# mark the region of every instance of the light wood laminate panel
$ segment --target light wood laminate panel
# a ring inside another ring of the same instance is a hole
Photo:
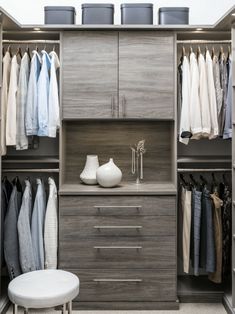
[[[174,38],[173,33],[161,32],[156,33],[152,31],[146,32],[128,32],[119,32],[119,98],[120,116],[127,118],[174,119]]]
[[[66,234],[60,234],[60,268],[86,268],[109,269],[117,268],[128,269],[138,269],[143,268],[150,269],[174,269],[176,266],[176,259],[175,236],[143,237],[101,237],[83,239],[69,232]]]
[[[161,216],[175,216],[176,212],[176,200],[175,196],[129,196],[105,196],[107,197],[99,196],[60,196],[60,215],[72,215],[105,217],[106,216],[136,216],[154,216],[152,215]]]
[[[87,270],[81,269],[77,270],[69,269],[79,277],[81,284],[81,290],[78,297],[74,300],[83,301],[101,302],[104,301],[149,301],[172,301],[176,300],[176,291],[175,287],[176,285],[175,270],[163,270],[159,271],[155,270],[123,270],[119,269],[111,270],[101,270],[91,269]],[[93,280],[107,280],[105,281],[95,281]],[[118,280],[126,280],[124,281],[116,281]],[[135,280],[137,281],[130,281]]]
[[[79,239],[89,237],[116,236],[121,237],[126,236],[130,237],[131,236],[136,237],[139,239],[144,236],[174,236],[176,232],[176,220],[175,216],[120,216],[117,215],[113,216],[104,216],[100,217],[94,216],[60,216],[60,231],[61,239],[68,238],[75,238],[79,237]]]
[[[74,32],[63,32],[62,45],[63,49],[62,54],[63,61],[62,76],[62,106],[63,118],[110,118],[114,117],[114,107],[112,110],[112,105],[117,105],[118,71],[118,32],[101,32],[78,31]]]
[[[117,165],[122,170],[123,176],[123,182],[127,181],[135,183],[136,175],[132,175],[131,170],[131,151],[130,146],[135,144],[142,139],[146,140],[145,146],[147,151],[144,155],[144,183],[156,183],[173,182],[172,175],[172,150],[171,139],[173,135],[174,129],[173,123],[168,121],[90,121],[68,122],[64,123],[66,126],[66,134],[64,138],[63,149],[65,153],[65,163],[63,168],[65,180],[64,184],[76,184],[81,183],[80,176],[85,164],[87,154],[93,154],[98,155],[100,164],[101,165],[107,162],[111,156]]]

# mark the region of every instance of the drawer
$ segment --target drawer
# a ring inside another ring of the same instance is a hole
[[[116,269],[114,270],[99,270],[98,273],[96,269],[83,270],[85,269],[76,270],[68,269],[79,277],[80,281],[80,287],[81,287],[79,296],[77,297],[77,301],[99,301],[97,302],[106,301],[176,301],[176,274],[174,270],[129,270]]]
[[[102,237],[82,239],[73,236],[71,237],[60,237],[60,255],[59,259],[61,268],[71,268],[75,269],[86,268],[97,268],[101,269],[110,268],[128,268],[132,269],[136,268],[174,268],[176,265],[176,241],[174,236],[164,237],[144,237],[140,238],[136,237]]]
[[[60,216],[60,229],[61,239],[68,241],[75,239],[79,240],[78,238],[95,236],[93,237],[108,236],[135,236],[139,237],[146,236],[174,236],[176,233],[176,216]]]
[[[136,216],[145,215],[162,215],[164,216],[175,215],[176,207],[176,200],[175,196],[104,196],[60,196],[60,214],[63,215],[104,216],[107,215],[132,215]]]

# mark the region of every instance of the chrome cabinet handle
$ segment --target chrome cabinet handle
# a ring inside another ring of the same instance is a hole
[[[94,229],[141,229],[144,227],[140,226],[104,226],[100,225],[102,226],[93,226]]]
[[[98,250],[101,249],[135,249],[137,250],[142,249],[142,246],[94,246],[93,248]]]
[[[124,95],[122,98],[122,116],[125,117],[126,117],[126,99]]]
[[[144,280],[140,279],[93,279],[94,282],[141,282]]]
[[[114,105],[114,96],[112,96],[111,99],[111,114],[113,118],[114,116],[114,108],[115,110]]]
[[[137,206],[133,205],[102,205],[98,206],[100,205],[95,205],[94,208],[97,209],[110,209],[125,208],[133,208],[140,209],[143,207],[140,205],[135,205]]]

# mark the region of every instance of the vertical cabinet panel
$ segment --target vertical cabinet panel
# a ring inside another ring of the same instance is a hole
[[[118,60],[118,32],[80,31],[63,33],[62,53],[63,57],[62,62],[62,86],[63,118],[113,118],[117,112],[117,104]]]
[[[174,60],[174,38],[172,33],[162,33],[151,31],[134,32],[129,31],[127,32],[120,32],[119,37],[119,99],[120,117],[129,118],[142,118],[165,119],[174,119]]]

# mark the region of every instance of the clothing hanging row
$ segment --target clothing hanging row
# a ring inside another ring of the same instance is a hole
[[[9,45],[3,59],[3,70],[1,100],[1,154],[5,155],[7,151],[7,146],[15,146],[17,150],[24,150],[29,148],[29,143],[32,136],[43,136],[55,138],[60,125],[59,108],[59,99],[57,75],[57,71],[60,66],[60,62],[56,53],[53,49],[49,54],[43,49],[40,54],[36,49],[32,51],[32,58],[28,47],[23,55],[20,46],[15,54],[11,57],[11,48]]]
[[[218,181],[213,172],[210,182],[199,173],[201,179],[197,181],[191,173],[187,180],[181,173],[180,178],[180,185],[179,204],[180,208],[179,219],[181,226],[182,251],[183,269],[185,273],[189,274],[191,266],[196,277],[206,272],[208,275],[208,279],[215,283],[220,283],[225,282],[227,277],[231,275],[231,216],[232,212],[231,189],[224,174],[222,181]]]
[[[231,54],[230,47],[226,54],[222,46],[217,57],[213,48],[211,54],[207,47],[205,47],[205,56],[201,51],[200,45],[197,48],[197,53],[194,52],[192,46],[189,50],[189,57],[186,53],[184,46],[182,48],[182,54],[178,68],[178,106],[179,110],[178,114],[180,123],[179,128],[179,141],[184,144],[188,144],[190,139],[198,140],[203,138],[214,139],[218,137],[229,140],[232,136],[232,87]]]
[[[57,205],[57,189],[54,178],[48,177],[49,193],[47,199],[43,180],[39,178],[36,179],[36,193],[33,200],[33,187],[29,176],[24,181],[25,185],[24,192],[18,176],[11,182],[5,176],[2,181],[2,216],[3,244],[5,261],[11,280],[22,273],[40,269],[57,268],[58,229]]]

